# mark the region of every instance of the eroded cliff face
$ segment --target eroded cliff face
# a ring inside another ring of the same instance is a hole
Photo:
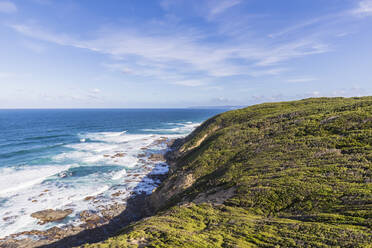
[[[180,139],[176,140],[171,148],[172,150],[166,154],[167,162],[170,167],[170,172],[168,177],[163,182],[152,194],[149,198],[149,205],[153,212],[156,212],[161,209],[170,204],[171,199],[186,191],[189,187],[193,185],[197,178],[193,170],[186,171],[183,165],[188,156],[192,153],[193,150],[198,149],[205,140],[216,132],[222,126],[217,125],[214,118],[209,119],[205,123],[184,139]],[[233,194],[234,190],[229,190],[227,194],[220,193],[213,195],[202,193],[193,198],[197,198],[196,202],[208,202],[223,203],[222,199],[229,199]],[[192,199],[183,199],[176,204],[181,205],[193,201]],[[210,190],[211,193],[214,190]],[[225,197],[221,196],[225,194]]]

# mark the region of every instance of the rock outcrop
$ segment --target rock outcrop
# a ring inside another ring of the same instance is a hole
[[[73,212],[71,209],[61,210],[46,209],[46,210],[39,211],[31,214],[32,217],[38,219],[39,219],[39,224],[44,224],[50,222],[60,221],[64,219]]]

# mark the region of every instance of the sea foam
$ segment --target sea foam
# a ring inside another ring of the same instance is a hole
[[[165,133],[184,134],[186,134],[190,132],[202,123],[184,122],[186,123],[166,123],[169,125],[174,126],[170,128],[164,128],[146,129],[141,129],[146,132]]]
[[[166,145],[155,141],[163,137],[172,138],[182,137],[186,133],[191,131],[198,124],[192,123],[183,123],[179,125],[170,125],[169,129],[163,129],[168,134],[153,134],[160,131],[152,130],[150,134],[129,134],[125,131],[117,132],[102,132],[80,133],[76,139],[80,142],[64,145],[64,150],[58,154],[51,157],[52,165],[45,165],[21,166],[17,168],[5,168],[0,170],[0,219],[6,219],[0,223],[0,238],[13,233],[30,230],[43,230],[55,226],[63,227],[65,225],[80,223],[79,216],[80,212],[84,210],[98,211],[100,207],[116,203],[122,203],[130,196],[131,192],[150,194],[160,182],[146,175],[164,174],[168,172],[168,166],[164,163],[149,160],[145,157],[152,153],[166,152]],[[45,225],[40,225],[30,215],[34,212],[47,209],[68,209],[73,209],[73,213],[61,223],[49,223]],[[120,197],[111,197],[119,191],[121,192]],[[94,198],[94,201],[88,201],[87,198]]]
[[[49,177],[54,175],[69,168],[71,166],[25,166],[17,168],[4,168],[0,170],[0,197],[8,196],[14,194],[23,189],[28,188],[34,185],[42,182]]]

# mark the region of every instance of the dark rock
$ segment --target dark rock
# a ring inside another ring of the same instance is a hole
[[[93,200],[96,198],[93,196],[88,196],[84,198],[84,201],[88,201]]]
[[[149,160],[154,162],[157,161],[165,161],[165,158],[163,154],[151,154],[149,158]]]

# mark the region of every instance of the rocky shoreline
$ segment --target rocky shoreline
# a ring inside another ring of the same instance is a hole
[[[149,206],[149,196],[144,192],[133,189],[129,197],[124,192],[119,190],[110,195],[112,199],[120,199],[122,203],[115,202],[109,205],[100,205],[99,211],[84,210],[79,213],[81,224],[77,225],[71,225],[60,227],[53,227],[43,231],[37,230],[26,231],[10,235],[0,240],[0,248],[33,247],[71,247],[80,245],[86,243],[91,243],[100,241],[114,235],[122,228],[131,222],[152,214],[151,206]],[[156,153],[148,152],[148,147],[142,147],[143,153],[138,155],[139,161],[143,163],[144,167],[140,174],[138,171],[128,172],[123,182],[138,182],[139,184],[147,180],[152,180],[157,186],[167,177],[168,165],[170,161],[166,160],[165,153]],[[65,219],[73,212],[70,208],[64,209],[47,209],[33,213],[32,217],[38,219],[38,224],[43,225],[50,222],[57,223]],[[164,150],[169,152],[175,140],[161,137],[151,145],[163,145],[168,147]],[[95,196],[87,196],[83,201],[91,201],[95,203],[100,203],[99,195]],[[126,156],[122,151],[112,155],[105,155],[113,158]]]

